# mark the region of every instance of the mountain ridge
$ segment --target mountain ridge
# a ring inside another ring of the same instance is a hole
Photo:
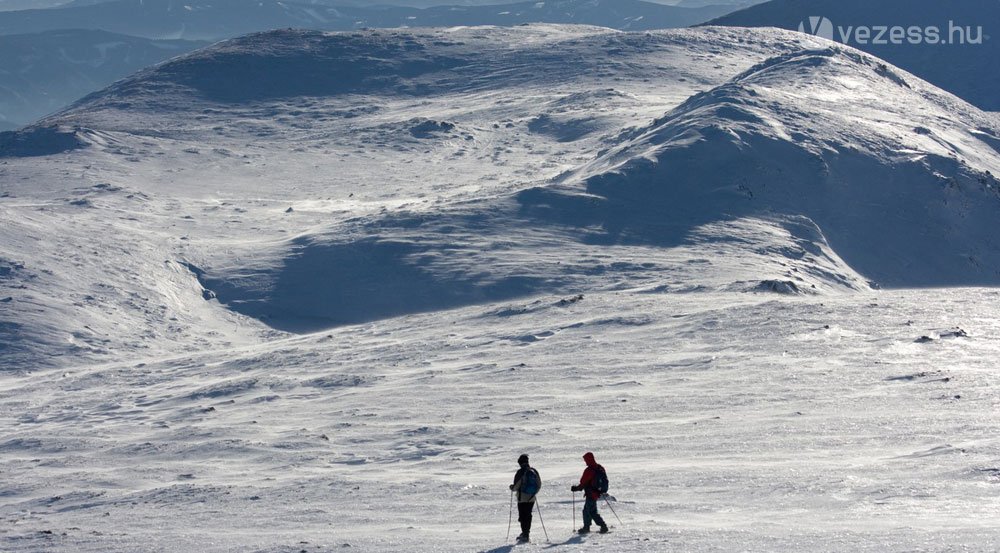
[[[89,258],[66,267],[67,251],[31,254],[23,241],[7,259],[25,268],[31,293],[52,296],[50,309],[114,336],[112,323],[95,316],[95,302],[141,305],[126,315],[157,327],[158,302],[174,313],[167,335],[182,339],[201,328],[215,328],[207,342],[252,340],[255,333],[306,333],[381,319],[543,295],[635,290],[838,295],[888,287],[996,283],[998,254],[990,229],[998,203],[991,175],[999,174],[995,118],[953,96],[867,54],[795,32],[717,27],[638,33],[575,26],[538,25],[529,27],[359,31],[346,33],[283,30],[235,39],[150,68],[20,132],[4,134],[9,217],[42,222],[70,215],[81,236],[99,232],[120,244],[107,252],[130,252],[139,246],[114,228],[121,224],[156,245],[153,258],[129,256],[120,261],[166,289],[139,287],[139,301],[98,290],[82,303],[71,282],[56,282],[42,269],[92,280]],[[77,331],[95,357],[130,346]],[[299,82],[265,77],[291,69],[330,76],[303,88]],[[21,333],[42,332],[36,343],[57,344],[60,331],[47,324],[22,328]],[[67,185],[66,160],[77,160],[91,186]],[[29,322],[27,292],[10,290],[11,308]],[[65,137],[63,152],[45,151],[55,138]],[[135,290],[135,283],[114,277],[121,290]],[[260,78],[278,88],[255,87]]]
[[[589,193],[628,198],[657,213],[669,213],[671,204],[696,204],[692,211],[700,216],[722,206],[734,216],[747,212],[792,210],[815,221],[851,266],[880,284],[894,286],[969,285],[995,283],[1000,276],[1000,254],[989,238],[991,221],[1000,205],[999,158],[988,136],[997,137],[998,129],[987,115],[868,56],[838,47],[781,55],[742,73],[726,84],[693,97],[614,152],[604,155],[574,178],[584,182]],[[652,200],[648,186],[660,180],[700,193]],[[945,244],[961,244],[966,240],[979,245],[961,254]],[[963,280],[962,256],[978,278]],[[878,101],[882,95],[908,98],[903,110],[896,101]],[[913,104],[935,115],[908,116]],[[948,115],[960,117],[954,126],[937,125]],[[972,195],[965,201],[950,197],[956,189]],[[919,224],[909,229],[907,219],[918,214]],[[896,209],[900,220],[884,221]],[[861,92],[864,105],[850,100]],[[921,263],[930,269],[925,275],[917,268]],[[863,116],[865,103],[873,111]],[[712,199],[697,199],[706,192]]]

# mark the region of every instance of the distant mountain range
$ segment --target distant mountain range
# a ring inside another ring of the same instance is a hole
[[[10,129],[25,124],[54,111],[83,96],[150,65],[206,45],[205,42],[174,40],[153,40],[99,31],[68,30],[20,35],[0,36],[0,128]]]
[[[378,5],[390,5],[407,7],[424,8],[446,5],[463,6],[479,6],[517,3],[516,0],[391,0],[387,1],[379,0],[299,0],[303,3],[322,4],[336,6],[359,7],[366,7]],[[30,9],[92,5],[112,1],[107,0],[0,0],[0,11],[10,11]],[[652,3],[685,7],[700,7],[710,5],[732,5],[747,6],[762,2],[761,0],[646,0]]]
[[[65,4],[66,0],[0,0],[0,12],[5,11],[11,11],[32,9],[47,8]]]
[[[993,0],[963,0],[956,2],[897,0],[882,0],[875,2],[864,0],[775,0],[723,16],[708,23],[714,25],[757,27],[775,27],[792,30],[801,30],[843,42],[875,55],[911,72],[961,97],[983,109],[1000,111],[1000,44],[997,39],[1000,28],[1000,2]]]
[[[281,28],[306,28],[318,30],[348,30],[362,28],[495,25],[506,26],[537,22],[597,25],[626,30],[642,30],[683,27],[700,23],[732,11],[732,6],[675,7],[636,0],[559,0],[543,2],[534,1],[485,6],[442,6],[424,9],[391,6],[339,7],[317,3],[264,0],[249,3],[244,0],[196,0],[180,3],[175,0],[119,0],[91,5],[76,5],[43,10],[0,12],[0,34],[26,33],[73,28],[96,29],[157,39],[218,40],[258,31]]]

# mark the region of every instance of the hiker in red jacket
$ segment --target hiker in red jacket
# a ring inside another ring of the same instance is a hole
[[[579,485],[570,487],[573,492],[581,491],[585,492],[585,501],[583,509],[583,527],[577,531],[582,535],[590,532],[591,521],[596,522],[600,528],[600,533],[608,533],[608,528],[603,519],[598,512],[597,503],[606,489],[607,483],[606,471],[601,465],[597,464],[593,453],[587,452],[583,457],[587,465],[581,477]]]

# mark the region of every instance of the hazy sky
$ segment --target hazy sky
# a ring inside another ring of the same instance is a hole
[[[520,0],[455,0],[451,1],[445,0],[343,0],[343,5],[366,5],[387,4],[421,6],[467,4],[496,4],[509,3]],[[8,10],[42,8],[50,7],[67,3],[72,0],[0,0],[0,10]]]
[[[524,0],[339,0],[345,5],[365,5],[390,4],[423,7],[437,5],[476,5],[497,4],[518,2]],[[67,3],[70,0],[0,0],[0,11],[51,7]],[[680,0],[645,0],[657,3],[666,4],[675,4]],[[310,0],[297,0],[299,1],[310,2]],[[330,3],[338,3],[336,0]]]

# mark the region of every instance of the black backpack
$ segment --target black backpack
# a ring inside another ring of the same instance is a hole
[[[595,467],[595,476],[593,484],[594,489],[603,494],[608,492],[609,488],[609,480],[606,472],[603,467]]]

